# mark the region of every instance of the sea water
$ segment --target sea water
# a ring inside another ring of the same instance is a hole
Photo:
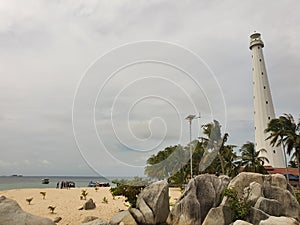
[[[98,177],[92,176],[94,177],[86,177],[64,176],[47,176],[49,177],[42,176],[44,177],[38,176],[0,176],[0,190],[18,189],[31,188],[56,188],[58,182],[65,181],[71,181],[75,182],[75,187],[87,187],[90,181],[97,182],[109,182],[111,186],[112,185],[111,180],[121,179],[121,177],[109,177],[111,178]],[[48,178],[50,182],[48,183],[50,184],[42,184],[42,179],[45,179],[43,178]],[[129,177],[125,179],[130,179]]]

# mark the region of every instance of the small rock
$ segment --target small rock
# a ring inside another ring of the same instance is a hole
[[[259,225],[299,225],[299,222],[296,220],[292,218],[284,217],[277,217],[271,216],[266,220],[264,220],[259,223]]]
[[[89,199],[85,204],[84,202],[83,209],[87,210],[94,209],[96,208],[96,204],[94,203],[92,199]]]

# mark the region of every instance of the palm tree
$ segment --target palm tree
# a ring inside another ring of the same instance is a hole
[[[244,165],[244,171],[249,172],[261,173],[265,173],[266,172],[263,166],[265,162],[269,162],[267,158],[262,156],[259,156],[261,152],[266,152],[266,150],[265,149],[261,149],[257,151],[255,150],[254,143],[249,141],[243,145],[240,150],[241,154],[241,158],[242,162],[241,163],[243,167]]]
[[[221,126],[217,120],[214,120],[213,122],[202,126],[203,130],[203,134],[206,134],[208,137],[208,139],[201,139],[203,140],[207,140],[207,145],[206,143],[207,150],[210,149],[212,149],[212,151],[218,151],[218,155],[222,171],[222,174],[225,174],[225,164],[223,154],[224,156],[224,146],[227,141],[229,135],[227,134],[229,133],[225,133],[223,137],[221,135]]]
[[[285,160],[286,168],[287,180],[288,178],[288,169],[286,153],[289,155],[291,155],[293,151],[293,156],[294,156],[298,165],[299,175],[300,173],[300,169],[299,165],[300,159],[300,121],[299,119],[298,124],[296,124],[292,115],[290,114],[284,114],[284,115],[279,117],[279,118],[272,119],[268,125],[268,128],[264,131],[271,134],[269,136],[266,140],[271,139],[270,144],[273,146],[278,146],[282,145]]]

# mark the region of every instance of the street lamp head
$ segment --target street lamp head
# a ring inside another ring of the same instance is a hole
[[[196,116],[197,115],[190,115],[185,118],[186,119],[190,121],[193,120]]]

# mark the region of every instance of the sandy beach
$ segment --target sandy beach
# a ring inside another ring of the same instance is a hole
[[[53,219],[60,216],[63,219],[57,224],[66,225],[80,225],[84,219],[89,216],[92,216],[104,219],[108,221],[113,215],[121,210],[126,210],[129,204],[125,202],[125,197],[121,196],[117,196],[114,200],[109,190],[109,187],[102,187],[97,191],[93,188],[85,188],[59,189],[50,188],[48,189],[24,189],[6,190],[0,191],[0,196],[4,195],[9,198],[16,200],[23,210],[32,214]],[[96,209],[90,210],[77,210],[83,205],[85,201],[80,199],[81,193],[83,189],[88,191],[87,199],[92,198],[96,205]],[[181,193],[178,188],[170,188],[170,202],[173,203],[177,200]],[[56,206],[54,214],[50,213],[48,206]],[[34,197],[30,205],[29,205],[25,198]],[[46,196],[44,200],[40,192],[46,192]],[[103,197],[107,197],[108,203],[103,203]]]

